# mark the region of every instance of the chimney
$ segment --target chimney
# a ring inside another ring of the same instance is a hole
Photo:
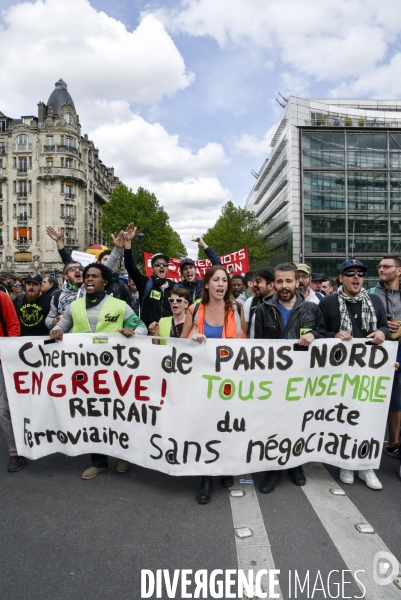
[[[40,101],[38,104],[38,120],[41,124],[42,123],[44,122],[45,110],[45,106],[44,102]]]

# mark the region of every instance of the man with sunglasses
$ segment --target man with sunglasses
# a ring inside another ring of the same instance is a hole
[[[186,290],[190,297],[190,305],[196,301],[201,299],[203,279],[202,278],[196,279],[196,264],[191,258],[187,257],[180,262],[180,270],[182,281],[175,284],[175,288],[182,288]],[[220,265],[221,263],[220,257],[214,249],[207,245],[201,237],[196,237],[191,240],[198,243],[199,248],[203,248],[212,265]]]
[[[401,332],[399,324],[395,321],[401,321],[401,292],[400,288],[401,266],[401,261],[400,257],[393,255],[385,255],[377,266],[379,278],[377,286],[369,290],[369,294],[374,294],[382,300],[386,313],[388,321],[388,325],[392,339],[398,340],[398,347],[397,362],[401,363]],[[401,365],[394,377],[392,393],[390,402],[388,418],[389,440],[386,450],[387,454],[396,458],[401,458],[401,445],[399,441],[401,422]]]
[[[51,298],[51,305],[49,313],[46,319],[46,324],[49,329],[52,329],[59,321],[67,308],[74,300],[78,299],[84,295],[85,291],[83,284],[83,276],[82,278],[83,269],[82,265],[76,261],[70,261],[64,267],[63,274],[64,282],[60,291],[54,293]]]
[[[363,287],[364,276],[367,269],[360,260],[353,258],[346,261],[341,265],[339,279],[340,285],[337,294],[326,296],[321,300],[319,307],[323,315],[326,327],[326,337],[338,338],[344,341],[352,340],[354,338],[369,338],[373,344],[382,344],[389,336],[389,331],[383,303],[378,296],[370,295]],[[372,469],[358,471],[359,478],[363,480],[369,488],[377,490],[381,489],[382,485]],[[354,471],[345,469],[340,469],[340,479],[343,483],[352,484],[354,480]]]
[[[141,318],[150,332],[153,330],[162,317],[168,317],[172,316],[172,312],[169,301],[170,294],[175,285],[173,280],[166,278],[170,257],[164,253],[157,253],[153,255],[151,260],[152,276],[148,277],[140,272],[134,261],[131,246],[132,240],[135,236],[137,229],[134,224],[130,222],[125,233],[125,241],[124,264],[128,274],[135,284],[139,293],[141,308]]]

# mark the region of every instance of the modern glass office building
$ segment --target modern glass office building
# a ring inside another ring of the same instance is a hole
[[[361,259],[369,269],[366,283],[373,286],[377,279],[376,266],[384,253],[401,254],[400,220],[401,216],[401,103],[397,101],[337,100],[308,100],[290,97],[272,137],[272,153],[260,169],[257,180],[247,200],[247,208],[253,210],[263,224],[266,237],[274,246],[272,264],[286,260],[309,263],[313,271],[337,277],[342,261],[353,256]]]

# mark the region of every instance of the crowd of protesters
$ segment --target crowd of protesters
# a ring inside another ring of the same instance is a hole
[[[166,344],[166,338],[186,338],[198,343],[204,343],[211,338],[293,339],[300,348],[309,346],[316,338],[337,338],[346,341],[356,338],[368,338],[372,344],[380,344],[389,339],[398,344],[397,362],[388,415],[389,442],[386,448],[386,454],[401,460],[400,428],[401,422],[401,299],[400,291],[401,259],[394,255],[384,255],[378,266],[378,283],[367,291],[363,286],[367,267],[357,258],[346,259],[341,265],[336,282],[324,274],[312,273],[309,264],[283,263],[242,274],[229,274],[221,264],[218,254],[199,237],[193,239],[204,250],[212,265],[203,278],[197,277],[196,263],[188,256],[180,262],[181,281],[177,282],[167,277],[170,258],[165,252],[158,252],[151,257],[152,276],[144,275],[135,263],[131,245],[136,233],[135,223],[131,223],[112,240],[115,248],[101,252],[97,261],[83,267],[79,261],[73,259],[65,247],[60,233],[50,226],[46,228],[47,233],[55,242],[64,265],[62,287],[53,273],[45,276],[35,272],[22,279],[13,270],[0,273],[0,336],[49,336],[55,341],[61,341],[64,333],[119,333],[128,338],[134,335],[151,335],[157,344]],[[0,425],[9,447],[8,472],[16,472],[25,467],[25,459],[17,453],[2,370],[0,365]],[[108,468],[107,455],[91,454],[91,466],[82,473],[82,479],[91,479]],[[258,489],[265,494],[272,493],[284,474],[280,471],[267,471]],[[212,495],[212,477],[202,476],[196,498],[198,503],[207,505]],[[379,490],[383,486],[372,469],[357,472],[368,488]],[[301,486],[307,482],[301,465],[287,470],[294,484]],[[343,483],[353,484],[354,471],[340,469],[339,478]],[[122,257],[129,278],[124,281],[115,270]],[[116,468],[122,474],[129,469],[129,462],[119,459]],[[221,484],[226,487],[233,486],[233,476],[221,476]],[[112,322],[104,317],[111,310],[118,317]]]

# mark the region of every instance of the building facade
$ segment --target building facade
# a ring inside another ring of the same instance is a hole
[[[93,244],[104,244],[106,241],[100,228],[100,220],[104,204],[109,201],[112,190],[120,184],[112,168],[107,168],[99,158],[99,152],[87,135],[82,136],[79,118],[65,82],[59,79],[47,103],[39,102],[37,116],[23,116],[17,119],[10,118],[0,112],[0,269],[13,269],[22,275],[38,270],[44,274],[60,270],[62,266],[55,242],[46,235],[45,227],[49,225],[61,230],[65,244],[71,250],[84,250]]]
[[[263,225],[265,237],[274,247],[272,264],[284,261],[305,262],[310,265],[313,271],[336,277],[343,259],[355,256],[361,259],[368,268],[367,285],[377,282],[377,264],[385,253],[401,254],[400,220],[401,216],[401,101],[355,100],[315,100],[290,97],[272,135],[271,154],[261,167],[255,184],[248,197],[246,207],[254,211]]]

